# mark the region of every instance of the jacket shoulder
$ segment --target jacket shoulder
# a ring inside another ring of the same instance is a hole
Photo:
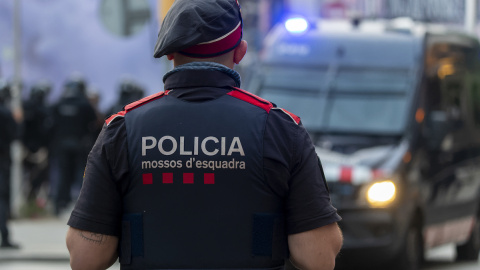
[[[269,101],[242,89],[234,87],[232,91],[227,94],[229,95],[247,102],[252,104],[263,109],[268,113],[272,110],[278,111],[286,115],[294,122],[298,125],[300,122],[300,117],[299,117],[292,113],[282,108],[278,108],[275,104]]]
[[[297,125],[299,125],[301,121],[300,117],[290,112],[285,109],[276,107],[274,107],[273,110],[278,111],[283,114],[287,116],[290,119]]]
[[[274,106],[274,104],[266,100],[247,91],[239,88],[234,87],[233,90],[226,94],[231,96],[244,101],[261,108],[265,110],[268,114],[270,111]]]

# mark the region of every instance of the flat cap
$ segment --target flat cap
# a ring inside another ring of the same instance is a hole
[[[176,0],[171,7],[166,16],[161,26],[154,52],[154,57],[158,58],[171,53],[178,52],[190,57],[201,58],[205,58],[217,56],[228,52],[236,48],[241,41],[242,37],[242,17],[238,0]]]

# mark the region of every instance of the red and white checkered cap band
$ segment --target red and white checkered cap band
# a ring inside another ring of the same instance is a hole
[[[241,40],[242,36],[242,22],[240,21],[234,29],[228,33],[218,38],[211,41],[201,43],[188,48],[179,52],[187,56],[196,57],[212,57],[220,55],[228,52],[232,50],[237,47]]]

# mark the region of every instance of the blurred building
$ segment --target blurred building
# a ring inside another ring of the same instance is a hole
[[[301,15],[307,17],[338,18],[351,18],[355,17],[364,18],[385,18],[410,17],[415,20],[420,21],[464,25],[466,0],[242,0],[241,3],[247,34],[255,39],[254,48],[259,47],[260,40],[265,34],[274,24],[291,15]],[[477,19],[479,13],[477,4]],[[248,32],[256,32],[252,35]]]
[[[146,96],[163,89],[162,76],[170,67],[164,60],[153,59],[152,54],[160,22],[174,0],[86,0],[82,1],[70,0],[56,1],[34,0],[1,0],[0,6],[0,69],[3,77],[9,80],[15,76],[15,50],[20,50],[21,60],[21,76],[25,89],[30,89],[33,83],[45,79],[53,83],[50,102],[55,101],[60,95],[63,81],[75,72],[82,74],[89,83],[97,87],[102,98],[100,108],[106,110],[117,100],[116,88],[121,77],[128,75],[145,85]],[[374,18],[387,18],[408,16],[418,20],[462,25],[465,15],[465,0],[240,0],[245,26],[244,37],[249,41],[249,54],[261,50],[263,38],[272,26],[290,14],[331,18],[350,18],[354,16]],[[21,2],[20,23],[21,46],[14,46],[14,2]],[[22,93],[26,98],[29,93]]]
[[[319,0],[284,0],[292,11],[299,14],[321,16],[331,18],[343,18],[353,16],[358,16],[372,18],[383,18],[410,17],[416,20],[443,23],[454,23],[463,24],[465,13],[465,0]]]

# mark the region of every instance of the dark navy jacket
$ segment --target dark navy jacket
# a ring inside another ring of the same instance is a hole
[[[287,254],[287,235],[317,228],[341,220],[331,204],[320,164],[308,135],[296,116],[276,107],[271,103],[235,87],[232,79],[224,73],[210,70],[187,70],[171,74],[164,83],[167,90],[126,106],[125,110],[109,118],[88,159],[83,190],[69,221],[70,226],[99,233],[121,236],[121,257],[122,269],[171,269],[268,268],[281,267]]]

